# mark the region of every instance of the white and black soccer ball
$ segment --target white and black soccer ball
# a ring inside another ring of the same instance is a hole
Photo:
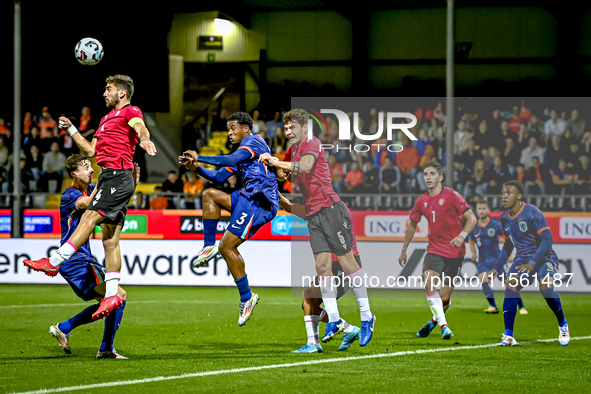
[[[76,58],[81,64],[86,65],[95,65],[99,63],[103,57],[104,51],[102,44],[98,40],[93,38],[88,37],[80,40],[77,44],[75,48],[75,54]]]

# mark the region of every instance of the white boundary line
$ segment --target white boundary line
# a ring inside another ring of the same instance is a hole
[[[340,357],[328,359],[312,360],[281,364],[273,364],[260,366],[208,371],[169,376],[162,376],[149,378],[130,380],[110,382],[92,384],[31,391],[15,393],[13,394],[42,394],[91,389],[149,383],[190,378],[229,374],[265,370],[322,364],[351,361],[392,357],[416,354],[422,354],[487,348],[496,347],[497,343],[479,345],[430,349],[424,349],[409,351],[405,351],[358,356]],[[555,342],[559,339],[545,339],[521,343],[524,344],[546,342]],[[580,337],[572,337],[571,340],[580,340],[591,339],[591,336],[584,336]]]

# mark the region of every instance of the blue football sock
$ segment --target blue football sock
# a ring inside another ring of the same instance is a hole
[[[249,300],[252,296],[252,293],[250,289],[247,277],[247,275],[242,276],[244,277],[235,280],[235,282],[238,288],[240,295],[241,302],[245,302]]]
[[[497,308],[497,306],[495,300],[494,292],[488,283],[482,283],[482,290],[490,305],[496,308]]]
[[[513,336],[513,332],[515,319],[517,312],[517,293],[509,289],[505,289],[505,297],[503,305],[503,312],[505,327],[505,335]]]
[[[518,293],[518,297],[519,297],[517,301],[519,309],[524,308],[524,304],[520,293]]]
[[[59,324],[58,327],[64,334],[68,334],[75,328],[81,325],[87,324],[93,322],[92,315],[98,308],[100,304],[93,304],[85,309],[81,312],[73,317]]]
[[[105,325],[103,339],[101,346],[99,350],[100,352],[113,350],[113,344],[115,335],[120,325],[123,316],[125,305],[126,307],[126,301],[123,301],[120,307],[109,314],[105,319]]]
[[[556,292],[551,287],[541,292],[551,310],[553,311],[557,319],[560,326],[566,325],[566,321],[562,307],[560,298]]]
[[[215,245],[217,229],[218,219],[203,219],[204,231],[204,247]]]

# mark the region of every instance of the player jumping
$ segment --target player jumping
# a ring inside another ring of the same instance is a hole
[[[130,101],[134,91],[134,84],[130,77],[123,75],[115,75],[107,78],[105,91],[103,95],[107,108],[113,109],[102,119],[92,142],[88,142],[78,131],[68,118],[60,117],[60,128],[66,129],[82,152],[88,157],[97,156],[97,163],[102,169],[96,188],[96,194],[84,213],[77,228],[62,245],[50,257],[32,261],[24,260],[24,264],[34,270],[44,272],[49,276],[57,275],[60,265],[74,255],[88,240],[96,225],[100,224],[105,257],[106,275],[105,273],[106,290],[100,306],[94,314],[92,319],[102,319],[125,302],[118,294],[122,263],[119,239],[124,224],[129,202],[135,190],[134,178],[132,172],[134,168],[133,157],[137,144],[150,155],[156,155],[156,148],[152,142],[141,111],[137,106],[131,106]]]
[[[304,318],[308,341],[302,348],[292,351],[292,353],[319,353],[323,351],[320,341],[319,334],[319,323],[327,317],[325,309],[321,306],[322,302],[322,295],[320,291],[318,276],[314,278],[314,284],[305,289],[302,295],[302,308],[304,312]],[[345,273],[339,264],[337,256],[333,252],[332,257],[332,271],[334,276],[339,277],[339,286],[337,290],[337,299],[340,299],[350,288],[350,284],[345,277]],[[348,349],[355,340],[359,339],[361,329],[348,323],[343,319],[344,326],[343,333],[343,340],[338,350],[341,351]],[[280,193],[280,206],[288,212],[305,220],[305,206],[293,203]],[[360,257],[357,249],[357,245],[353,225],[351,229],[353,236],[353,244],[352,249],[356,260],[359,266],[362,266]]]
[[[316,266],[323,303],[329,319],[322,342],[327,342],[344,329],[344,321],[340,318],[337,302],[337,287],[333,285],[332,254],[336,254],[341,268],[349,275],[350,281],[354,286],[354,292],[359,305],[361,317],[361,331],[359,341],[360,346],[366,346],[372,338],[376,317],[371,313],[363,271],[356,262],[352,249],[353,239],[351,228],[351,220],[348,210],[332,187],[328,162],[317,137],[307,140],[309,115],[302,109],[293,109],[284,115],[284,128],[291,145],[287,153],[285,162],[276,160],[268,153],[260,156],[259,161],[286,171],[290,171],[302,193],[305,201],[305,215],[310,233],[310,241],[316,262]]]
[[[499,312],[495,300],[494,292],[488,282],[484,282],[484,277],[492,269],[500,254],[499,243],[499,237],[503,236],[504,232],[500,222],[490,218],[490,208],[487,201],[479,201],[477,205],[478,224],[470,234],[468,238],[472,255],[472,261],[477,262],[478,276],[482,285],[483,292],[489,303],[489,307],[483,311],[488,314],[498,314]],[[528,314],[520,295],[518,301],[520,314],[524,315]]]
[[[94,185],[90,185],[92,181],[93,170],[87,157],[79,154],[75,154],[68,157],[66,164],[66,169],[73,179],[72,184],[62,193],[60,208],[61,244],[65,243],[78,226],[82,216],[94,197],[96,189]],[[90,244],[88,240],[70,258],[59,266],[59,272],[72,288],[76,295],[85,301],[89,301],[95,299],[99,301],[105,296],[105,268],[93,258],[90,248]],[[119,285],[118,294],[123,300],[122,305],[106,318],[103,340],[96,357],[100,359],[104,358],[127,359],[116,351],[113,346],[114,337],[120,325],[126,304],[126,293]],[[94,321],[92,316],[99,307],[98,303],[89,307],[66,321],[51,326],[49,331],[57,340],[59,345],[67,354],[71,354],[69,343],[69,337],[73,329],[81,325],[90,323]],[[139,178],[139,167],[135,164],[133,172],[133,178],[136,185]]]
[[[441,184],[443,178],[441,164],[432,161],[424,167],[423,177],[429,190],[418,198],[410,215],[410,222],[405,234],[405,239],[399,259],[400,265],[405,267],[407,259],[407,249],[416,231],[417,225],[423,216],[427,218],[429,225],[429,231],[428,235],[429,243],[423,266],[423,278],[425,282],[428,302],[434,317],[418,330],[417,337],[427,337],[438,324],[442,328],[442,339],[450,339],[453,334],[447,323],[445,313],[451,304],[451,295],[453,291],[453,278],[459,276],[465,253],[465,241],[469,234],[475,227],[477,220],[470,207],[458,192]],[[439,293],[436,287],[436,277],[442,285]],[[443,281],[442,274],[451,277],[451,281]],[[462,216],[467,220],[463,230],[461,226]]]
[[[260,136],[252,134],[253,121],[249,114],[238,112],[229,116],[227,124],[230,143],[240,145],[236,152],[222,156],[202,156],[193,151],[188,151],[179,157],[179,163],[199,175],[213,182],[223,182],[235,172],[240,170],[245,188],[229,194],[213,188],[207,189],[202,196],[204,235],[204,248],[199,254],[194,266],[198,267],[206,264],[219,253],[223,256],[234,279],[240,294],[240,311],[238,325],[242,326],[248,321],[259,299],[258,294],[251,291],[245,269],[245,262],[237,249],[243,242],[254,235],[263,225],[269,222],[275,217],[278,207],[278,187],[276,175],[269,172],[265,164],[257,161],[258,156],[271,151]],[[221,208],[232,213],[230,223],[218,246],[215,244],[217,224],[221,214]],[[200,167],[199,163],[211,164],[221,168],[217,170],[211,170]]]
[[[503,307],[503,312],[505,327],[505,332],[501,341],[497,346],[514,346],[519,345],[513,336],[514,326],[517,309],[518,292],[533,279],[537,279],[540,286],[540,291],[550,308],[554,313],[559,323],[559,343],[565,347],[570,341],[570,335],[568,325],[562,307],[560,298],[554,290],[554,278],[558,271],[558,258],[552,247],[553,239],[547,222],[543,214],[536,206],[523,202],[524,186],[520,181],[510,181],[504,184],[502,191],[502,198],[503,206],[507,209],[501,216],[501,223],[504,229],[505,242],[504,247],[494,267],[489,273],[490,277],[494,278],[515,248],[516,256],[509,272]]]

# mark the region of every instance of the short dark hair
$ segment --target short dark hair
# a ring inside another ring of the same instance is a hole
[[[88,157],[81,154],[72,154],[66,159],[65,168],[68,174],[70,174],[78,169],[82,162],[91,160]]]
[[[253,126],[253,122],[252,118],[248,113],[242,112],[236,112],[232,114],[227,118],[227,122],[234,121],[239,124],[249,126],[249,128],[252,132]]]
[[[486,200],[481,200],[477,202],[477,206],[481,204],[483,204],[487,205],[487,206],[490,210],[490,205],[488,201]]]
[[[434,168],[437,172],[439,176],[444,175],[443,172],[443,168],[440,163],[433,161],[428,163],[424,166],[425,169],[429,167]]]
[[[110,76],[105,80],[107,84],[111,84],[115,85],[117,89],[124,90],[127,92],[127,97],[129,100],[133,96],[134,90],[134,85],[133,81],[129,76],[117,74],[118,75]]]
[[[517,188],[520,195],[521,194],[523,197],[524,193],[524,185],[520,182],[516,180],[510,180],[503,185],[503,188],[507,186],[513,186]]]

